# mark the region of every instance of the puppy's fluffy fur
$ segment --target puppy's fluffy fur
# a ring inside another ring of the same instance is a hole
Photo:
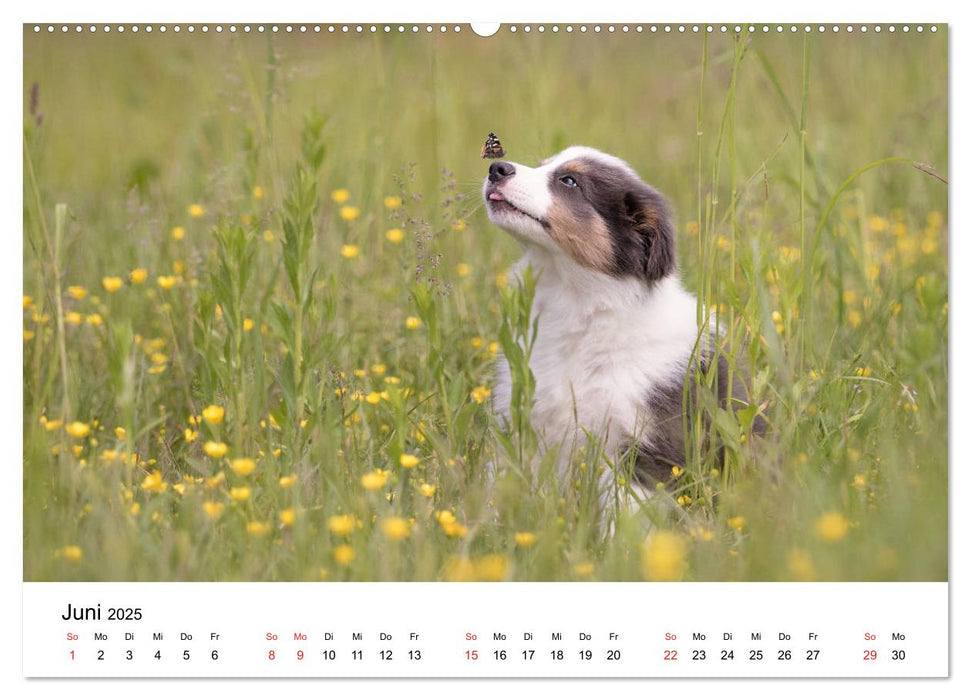
[[[490,219],[521,242],[525,253],[514,269],[514,274],[531,265],[538,278],[532,313],[538,325],[530,366],[536,380],[532,424],[547,446],[572,448],[589,433],[597,436],[606,453],[616,458],[629,449],[637,450],[636,475],[648,487],[670,475],[671,465],[684,465],[683,417],[685,380],[695,347],[702,339],[697,365],[705,372],[712,356],[712,332],[698,333],[696,299],[682,287],[677,270],[674,228],[668,203],[658,191],[643,182],[626,162],[594,149],[573,146],[533,167],[506,161],[492,162],[482,190]],[[510,374],[505,360],[499,360],[493,406],[500,416],[509,416]],[[727,364],[719,354],[718,376],[721,399],[726,400]]]

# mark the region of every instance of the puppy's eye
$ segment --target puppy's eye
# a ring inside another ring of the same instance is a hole
[[[570,187],[578,187],[578,184],[575,178],[569,175],[566,175],[559,178],[560,182]]]

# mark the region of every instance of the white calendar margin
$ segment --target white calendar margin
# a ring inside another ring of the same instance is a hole
[[[394,678],[495,677],[946,677],[948,673],[948,587],[946,583],[357,583],[24,583],[24,674],[33,677],[386,677]],[[69,602],[76,609],[98,609],[100,620],[63,620]],[[110,609],[139,610],[139,621],[109,621]],[[731,660],[718,659],[722,649],[733,651]],[[819,649],[818,659],[805,659],[810,649]],[[324,650],[334,650],[336,659],[322,659]],[[870,662],[863,655],[871,648],[877,656]],[[580,651],[591,651],[591,660],[579,659]],[[791,659],[777,658],[788,649]],[[759,660],[748,658],[757,649]]]

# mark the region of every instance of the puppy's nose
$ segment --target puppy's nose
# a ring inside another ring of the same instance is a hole
[[[489,168],[489,181],[493,183],[497,183],[502,180],[515,174],[515,168],[512,163],[504,161],[496,161],[491,164]]]

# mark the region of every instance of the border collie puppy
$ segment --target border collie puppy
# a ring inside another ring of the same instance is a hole
[[[711,329],[698,333],[696,298],[682,287],[677,270],[674,228],[668,203],[658,191],[643,182],[626,162],[595,149],[573,146],[533,167],[506,161],[493,161],[483,188],[489,219],[520,241],[525,254],[513,269],[514,276],[530,265],[538,279],[531,313],[538,326],[529,365],[536,380],[531,422],[545,447],[559,446],[566,452],[582,443],[587,433],[596,437],[608,457],[617,458],[630,449],[637,450],[635,476],[643,487],[667,480],[673,465],[684,465],[684,387],[695,346],[702,348],[694,369],[707,370],[715,339]],[[499,359],[493,408],[501,417],[508,418],[511,384],[508,363]],[[728,370],[726,359],[719,354],[719,399],[725,400]]]

